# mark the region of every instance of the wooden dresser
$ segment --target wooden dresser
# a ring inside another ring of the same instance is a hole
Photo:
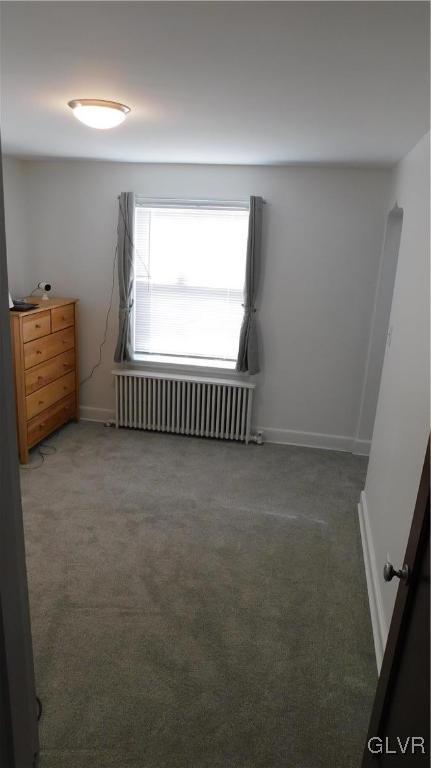
[[[64,298],[41,300],[30,297],[28,301],[38,302],[38,308],[23,312],[10,311],[14,368],[19,456],[21,464],[28,463],[28,450],[46,437],[53,431],[71,419],[78,420],[78,400],[79,384],[77,359],[76,308],[77,300]]]

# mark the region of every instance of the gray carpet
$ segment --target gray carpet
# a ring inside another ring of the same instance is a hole
[[[80,423],[67,426],[51,440],[58,450],[37,470],[21,470],[37,682],[44,709],[41,727],[41,768],[285,768],[359,768],[376,679],[376,675],[356,508],[367,461],[347,454],[281,446],[256,446],[104,428],[100,425]]]

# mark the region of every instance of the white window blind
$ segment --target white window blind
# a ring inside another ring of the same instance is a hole
[[[134,348],[136,353],[177,358],[199,358],[224,361],[235,361],[238,351],[239,333],[243,315],[243,293],[248,223],[248,208],[245,204],[142,203],[136,206],[135,234]]]

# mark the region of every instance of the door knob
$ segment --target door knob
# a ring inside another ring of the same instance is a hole
[[[405,581],[407,583],[409,576],[409,568],[407,564],[404,564],[402,569],[398,570],[394,569],[393,565],[388,561],[384,564],[383,574],[384,580],[389,583],[393,578],[395,576],[401,580]]]

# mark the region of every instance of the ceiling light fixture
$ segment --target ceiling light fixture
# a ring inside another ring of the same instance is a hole
[[[68,105],[73,111],[74,116],[83,123],[90,127],[98,129],[108,129],[116,126],[122,123],[129,112],[131,111],[129,107],[121,103],[96,99],[77,99],[68,102]]]

